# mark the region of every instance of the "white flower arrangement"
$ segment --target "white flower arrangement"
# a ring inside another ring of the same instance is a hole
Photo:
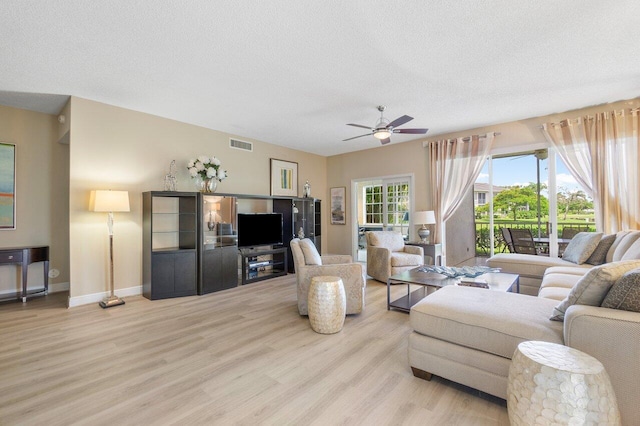
[[[196,178],[198,177],[204,180],[207,179],[214,179],[220,181],[224,180],[227,176],[227,171],[220,168],[221,164],[220,160],[214,156],[210,157],[204,156],[200,156],[195,159],[189,160],[187,167],[191,177]]]

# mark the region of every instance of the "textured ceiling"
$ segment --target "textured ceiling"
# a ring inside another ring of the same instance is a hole
[[[375,105],[387,105],[386,117],[392,120],[405,113],[416,118],[402,127],[429,127],[428,136],[563,111],[640,96],[640,59],[636,34],[640,26],[640,4],[639,0],[495,1],[384,1],[380,0],[268,1],[82,1],[48,1],[2,0],[0,8],[0,104],[58,113],[62,97],[50,95],[73,95],[318,154],[330,155],[381,146],[372,136],[341,142],[364,132],[345,123],[374,125],[379,115]],[[417,135],[393,135],[391,144],[416,139]]]

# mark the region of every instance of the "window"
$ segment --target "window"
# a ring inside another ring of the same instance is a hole
[[[487,194],[483,192],[478,192],[477,195],[477,201],[476,205],[485,205],[486,203],[486,196]]]
[[[364,187],[365,195],[365,213],[366,223],[371,224],[382,224],[383,214],[382,210],[383,206],[382,202],[383,200],[382,189],[383,189],[382,185],[373,185]]]
[[[393,182],[393,183],[370,185],[364,187],[364,207],[366,223],[393,226],[397,225],[399,226],[408,224],[409,199],[409,182]]]

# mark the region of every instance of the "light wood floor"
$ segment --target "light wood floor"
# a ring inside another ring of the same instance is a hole
[[[0,425],[136,424],[263,424],[328,425],[339,424],[508,425],[504,401],[436,377],[430,383],[412,376],[407,360],[407,337],[410,331],[408,314],[386,310],[386,285],[369,280],[365,313],[347,317],[343,331],[334,335],[321,335],[312,331],[307,318],[297,314],[295,276],[288,276],[208,295],[149,302],[141,296],[126,298],[126,305],[103,310],[95,304],[66,310],[66,293],[31,299],[26,305],[11,302],[0,305]]]

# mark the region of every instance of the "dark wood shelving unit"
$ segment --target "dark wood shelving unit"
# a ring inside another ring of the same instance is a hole
[[[143,296],[151,300],[175,297],[195,295],[197,291],[198,263],[197,249],[198,233],[198,214],[197,193],[181,192],[152,191],[143,193]]]

